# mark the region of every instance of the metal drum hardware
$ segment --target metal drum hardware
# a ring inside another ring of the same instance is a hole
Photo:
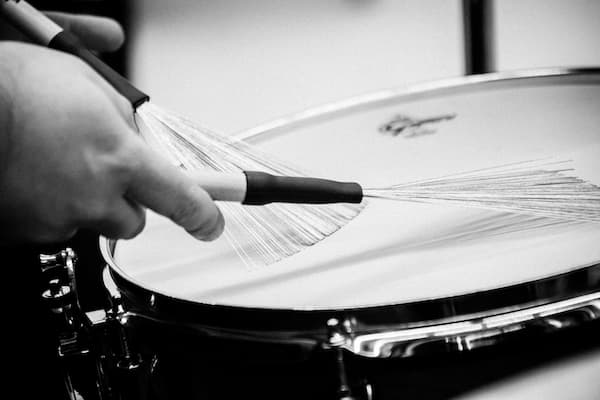
[[[372,389],[369,383],[364,379],[357,383],[353,384],[349,378],[346,369],[344,350],[351,341],[352,329],[353,321],[346,319],[341,323],[337,318],[332,318],[327,321],[328,339],[326,343],[324,343],[324,347],[332,352],[335,359],[338,383],[337,393],[339,400],[356,400],[360,399],[354,395],[358,390],[364,391],[365,397],[359,398],[366,400],[372,400]]]
[[[98,310],[83,312],[79,304],[75,278],[75,268],[77,257],[72,249],[68,248],[53,254],[43,254],[39,257],[43,276],[48,279],[46,288],[40,295],[54,316],[53,323],[58,340],[57,354],[62,364],[67,390],[72,400],[96,400],[145,399],[140,370],[143,364],[140,355],[131,349],[125,328],[124,311],[119,297],[112,297],[112,307],[107,310]]]

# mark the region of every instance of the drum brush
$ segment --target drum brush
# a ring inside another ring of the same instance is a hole
[[[90,52],[74,35],[64,30],[45,15],[23,0],[1,0],[0,15],[36,43],[57,50],[72,54],[86,62],[130,102],[141,135],[149,145],[176,164],[191,173],[194,178],[216,200],[229,201],[220,205],[227,222],[225,235],[243,260],[249,264],[270,264],[316,243],[335,232],[358,214],[364,207],[359,204],[333,204],[316,207],[302,204],[268,204],[273,203],[304,203],[313,204],[336,203],[360,203],[362,195],[359,185],[302,177],[310,175],[277,160],[248,144],[208,130],[184,118],[150,103],[150,97]],[[231,202],[260,205],[264,207],[243,207]]]
[[[409,202],[443,203],[517,213],[571,221],[600,222],[600,188],[574,175],[576,162],[569,160],[543,159],[509,164],[378,188],[363,188],[360,184],[352,182],[341,182],[315,178],[280,176],[254,171],[247,171],[242,174],[209,173],[199,172],[197,178],[206,190],[220,200],[240,202],[247,205],[263,205],[273,202],[319,204],[343,202],[350,203],[359,203],[366,197]]]
[[[302,177],[278,176],[259,171],[245,171],[241,173],[232,173],[195,171],[190,174],[211,196],[215,200],[238,202],[247,205],[263,205],[274,203],[328,204],[335,203],[361,203],[363,199],[362,187],[358,183],[350,182],[341,182],[318,178]]]

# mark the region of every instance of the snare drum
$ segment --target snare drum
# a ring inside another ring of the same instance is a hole
[[[150,214],[145,232],[130,241],[101,240],[101,249],[110,269],[109,284],[123,303],[119,319],[132,346],[145,362],[150,398],[337,398],[444,398],[552,357],[596,345],[596,322],[600,314],[600,225],[441,205],[413,204],[372,200],[356,218],[329,238],[271,266],[249,268],[239,260],[224,238],[212,243],[199,243],[166,219]],[[370,94],[309,110],[242,133],[241,137],[290,162],[334,179],[358,181],[369,187],[544,157],[580,154],[590,167],[585,171],[586,179],[600,183],[597,159],[600,142],[600,70],[545,70],[474,76]]]

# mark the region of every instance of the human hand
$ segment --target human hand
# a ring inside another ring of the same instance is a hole
[[[87,65],[72,56],[28,44],[0,42],[0,238],[4,241],[29,240],[39,242],[49,242],[67,239],[79,228],[90,228],[110,238],[130,238],[138,234],[144,226],[144,206],[170,218],[198,238],[208,240],[216,238],[223,230],[223,217],[209,196],[186,175],[150,150],[137,134],[133,120],[131,105]]]

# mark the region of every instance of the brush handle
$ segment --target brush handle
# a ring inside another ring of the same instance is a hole
[[[69,53],[83,60],[102,76],[121,94],[126,97],[135,109],[150,99],[150,97],[135,87],[126,79],[102,61],[92,53],[72,34],[64,30],[45,15],[23,0],[5,0],[0,3],[0,14],[10,23],[36,43],[53,49]]]
[[[262,172],[254,171],[246,171],[247,189],[243,204],[252,205],[262,205],[275,202],[282,203],[320,204],[341,203],[360,203],[363,198],[362,188],[358,183],[348,182],[341,182],[319,178],[303,177],[277,176]]]
[[[271,203],[325,204],[338,203],[360,203],[363,198],[363,192],[360,184],[349,182],[341,182],[317,178],[303,177],[276,176],[264,172],[254,171],[247,171],[243,173],[203,172],[192,172],[191,175],[196,182],[211,195],[214,200],[239,202],[246,205],[263,205]]]

